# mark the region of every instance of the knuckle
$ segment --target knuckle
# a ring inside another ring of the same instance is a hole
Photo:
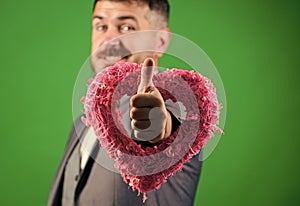
[[[130,100],[130,104],[131,106],[135,105],[135,104],[137,100],[138,94],[134,95],[133,95]]]
[[[139,131],[135,131],[134,134],[135,137],[139,139],[142,139],[142,136],[140,132]]]
[[[135,119],[136,115],[136,108],[134,107],[132,107],[130,111],[130,117],[131,119]]]
[[[151,123],[150,121],[139,121],[134,119],[131,121],[131,125],[132,129],[137,130],[143,130],[147,131],[145,130],[150,127]]]
[[[133,119],[131,122],[131,125],[132,129],[136,130],[137,129],[136,124],[137,126],[137,121]]]

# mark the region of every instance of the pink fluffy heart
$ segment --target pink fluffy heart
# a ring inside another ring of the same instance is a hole
[[[107,68],[102,72],[96,75],[89,85],[86,96],[81,100],[84,104],[86,118],[82,119],[87,126],[92,126],[101,145],[108,153],[110,157],[116,160],[115,165],[126,183],[131,186],[133,191],[138,191],[144,193],[143,201],[145,201],[147,192],[157,189],[171,176],[182,169],[183,164],[189,161],[194,155],[198,154],[212,136],[216,130],[221,131],[217,126],[219,121],[219,112],[221,107],[217,99],[215,89],[210,80],[192,71],[173,69],[154,75],[153,80],[154,85],[159,89],[165,101],[171,102],[178,106],[176,110],[180,110],[182,119],[180,127],[168,138],[158,145],[144,148],[130,137],[126,131],[122,123],[122,115],[119,109],[120,100],[125,96],[133,96],[137,90],[140,78],[140,73],[142,65],[132,63],[120,62]]]

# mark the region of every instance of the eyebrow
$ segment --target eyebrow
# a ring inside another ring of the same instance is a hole
[[[120,16],[119,18],[118,16],[118,20],[125,20],[129,19],[133,20],[137,22],[136,18],[133,16]]]
[[[137,22],[137,19],[133,16],[129,16],[131,15],[127,16],[123,16],[117,17],[117,19],[122,21],[123,20],[131,19],[132,20],[136,22]],[[91,19],[95,20],[94,19],[104,20],[107,18],[100,16],[95,16]]]
[[[101,16],[93,16],[92,19],[95,20],[93,19],[98,19],[103,20],[105,18]]]

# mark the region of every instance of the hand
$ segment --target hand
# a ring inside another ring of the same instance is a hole
[[[148,58],[144,61],[141,73],[141,80],[138,89],[137,94],[132,97],[130,103],[132,108],[130,109],[131,126],[134,131],[135,137],[141,140],[148,141],[151,143],[156,143],[170,136],[172,127],[172,122],[171,117],[169,113],[166,109],[164,101],[159,91],[154,85],[152,81],[153,75],[154,65],[154,61],[152,58]]]

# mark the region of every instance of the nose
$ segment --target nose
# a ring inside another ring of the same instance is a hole
[[[104,38],[103,45],[106,45],[115,46],[119,44],[119,41],[117,37],[119,37],[121,35],[118,30],[117,28],[111,27],[109,28],[108,28],[104,35],[105,35]]]

